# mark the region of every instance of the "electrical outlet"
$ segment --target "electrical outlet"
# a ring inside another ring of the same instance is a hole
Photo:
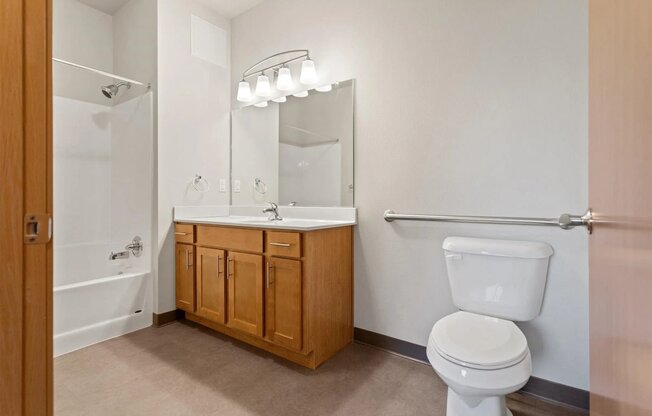
[[[219,192],[224,193],[226,192],[226,180],[224,179],[220,179],[219,182]]]
[[[241,184],[240,180],[234,180],[233,187],[233,191],[236,193],[240,193],[240,184]]]

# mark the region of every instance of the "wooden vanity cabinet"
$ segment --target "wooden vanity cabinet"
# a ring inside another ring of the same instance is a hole
[[[225,251],[217,249],[202,247],[196,247],[196,314],[212,321],[222,324],[226,322],[226,275],[225,271],[226,259]]]
[[[352,226],[301,232],[257,229],[212,225],[182,223],[183,235],[177,235],[187,240],[191,234],[197,265],[187,268],[187,244],[177,244],[177,306],[187,312],[185,318],[310,368],[315,368],[351,342],[353,337]],[[194,286],[187,286],[188,275],[194,268]],[[196,286],[196,304],[188,301],[194,298],[195,292],[188,292]]]
[[[182,244],[176,243],[176,254],[175,258],[176,264],[176,306],[177,308],[191,313],[195,311],[195,287],[194,264],[194,246],[189,244]]]
[[[227,326],[262,338],[263,335],[263,256],[259,255],[235,252],[229,252],[227,261],[228,275],[228,317]]]
[[[276,344],[299,351],[302,349],[303,318],[303,292],[301,262],[297,260],[269,257],[266,263],[265,296],[265,335],[267,339]]]

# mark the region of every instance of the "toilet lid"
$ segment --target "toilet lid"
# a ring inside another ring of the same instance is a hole
[[[508,367],[519,362],[526,356],[528,351],[526,338],[517,326],[512,321],[461,311],[445,317],[438,321],[433,328],[430,341],[438,352],[445,358],[458,364],[469,367],[483,369],[495,369]]]

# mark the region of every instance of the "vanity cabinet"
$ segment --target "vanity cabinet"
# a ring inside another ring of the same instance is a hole
[[[285,347],[300,351],[302,347],[303,309],[301,261],[272,257],[268,257],[266,265],[265,294],[266,311],[265,335],[272,342]]]
[[[196,311],[197,315],[218,323],[225,323],[226,319],[226,308],[225,251],[217,249],[202,247],[197,247],[196,252]]]
[[[352,226],[346,226],[308,231],[289,231],[183,223],[184,234],[176,237],[188,240],[188,235],[192,235],[192,244],[177,243],[177,307],[187,312],[185,318],[310,368],[315,368],[353,340]],[[195,266],[188,262],[188,253],[195,253]]]
[[[176,307],[184,311],[192,313],[195,309],[195,287],[194,264],[194,246],[189,244],[182,244],[176,243],[176,254],[175,258],[176,262]]]
[[[228,317],[227,326],[257,336],[263,337],[263,259],[262,255],[249,254],[237,252],[229,252],[228,257]]]

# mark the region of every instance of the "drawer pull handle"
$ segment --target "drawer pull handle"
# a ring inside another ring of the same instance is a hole
[[[189,233],[181,232],[175,232],[175,235],[181,236],[185,236],[190,234]]]
[[[220,271],[220,266],[222,263],[223,257],[219,256],[217,258],[217,270],[218,276],[224,272],[221,269]]]
[[[289,247],[292,245],[288,243],[286,243],[270,242],[269,244],[273,246],[285,247]]]

